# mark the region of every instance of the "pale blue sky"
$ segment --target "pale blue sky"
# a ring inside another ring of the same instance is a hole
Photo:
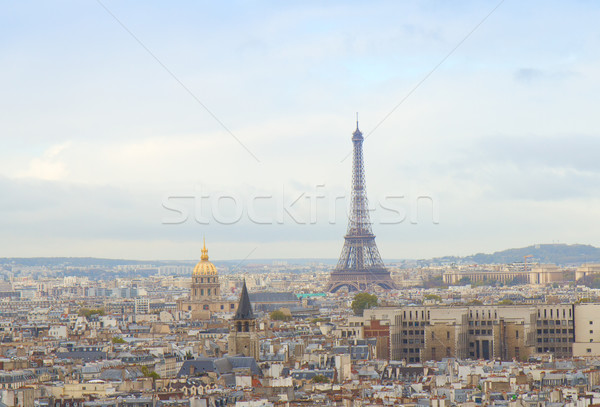
[[[355,112],[359,110],[362,132],[369,133],[499,2],[228,2],[139,2],[103,0],[103,4],[259,159],[257,163],[97,1],[0,1],[0,256],[87,256],[178,259],[199,258],[199,244],[205,235],[212,258],[329,257],[338,257],[346,227],[343,200],[334,200],[350,187],[350,160],[341,161],[350,151]],[[600,5],[595,2],[505,1],[365,142],[368,192],[374,207],[374,228],[383,258],[415,258],[480,252],[554,241],[600,245],[600,165],[597,158],[600,147],[600,26]],[[199,195],[201,190],[212,197],[214,208],[199,205],[208,225],[193,221],[193,200],[170,197]],[[164,206],[188,210],[189,221],[169,225],[178,215]],[[314,191],[327,195],[309,212]],[[281,209],[301,195],[292,215]],[[380,202],[407,215],[402,223],[398,214],[381,208]],[[237,220],[236,209],[241,210],[240,221],[227,226],[214,220]],[[417,197],[431,196],[435,206],[434,223],[429,201]]]

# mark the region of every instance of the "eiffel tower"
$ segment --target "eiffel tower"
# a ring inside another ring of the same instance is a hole
[[[358,127],[357,119],[357,127],[352,136],[353,148],[353,165],[351,205],[351,210],[348,227],[343,248],[337,265],[330,275],[327,291],[333,293],[345,286],[350,291],[364,291],[377,285],[388,290],[397,288],[388,271],[385,267],[379,253],[371,227],[365,183],[365,176],[362,147],[364,138]]]

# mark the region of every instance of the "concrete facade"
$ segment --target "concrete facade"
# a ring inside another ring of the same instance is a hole
[[[560,304],[558,305],[491,305],[452,307],[444,306],[414,306],[399,308],[382,308],[365,311],[365,321],[379,319],[389,321],[390,341],[390,360],[404,360],[409,363],[418,363],[428,360],[439,360],[450,357],[463,359],[510,360],[526,360],[533,355],[550,353],[559,358],[573,357],[573,345],[576,337],[574,329],[575,323],[574,304]],[[592,310],[589,303],[588,308],[581,308],[579,318],[594,312],[600,316],[600,304],[594,304],[599,310]],[[593,335],[593,341],[600,343],[600,317],[592,322],[599,327],[597,333],[591,334],[589,328],[586,334]],[[600,354],[600,345],[598,351],[594,350],[586,353]],[[577,336],[583,337],[584,331]]]

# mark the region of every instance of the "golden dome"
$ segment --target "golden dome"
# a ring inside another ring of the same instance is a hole
[[[204,275],[217,275],[218,273],[216,267],[212,263],[208,261],[208,256],[206,247],[204,241],[204,246],[202,250],[201,261],[197,263],[197,264],[194,268],[193,272],[193,276]]]

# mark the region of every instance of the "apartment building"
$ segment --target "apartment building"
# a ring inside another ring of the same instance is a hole
[[[415,363],[452,357],[463,359],[510,360],[524,360],[537,354],[546,354],[550,353],[559,358],[573,357],[573,345],[575,341],[575,304],[545,305],[490,305],[453,307],[447,306],[411,306],[399,308],[380,308],[365,311],[364,321],[380,320],[389,325],[390,339],[390,359]],[[597,326],[597,335],[593,338],[598,343],[589,354],[600,354],[600,317],[591,322]],[[593,311],[582,309],[579,313],[581,318]],[[600,304],[595,304],[598,308],[600,312]]]

